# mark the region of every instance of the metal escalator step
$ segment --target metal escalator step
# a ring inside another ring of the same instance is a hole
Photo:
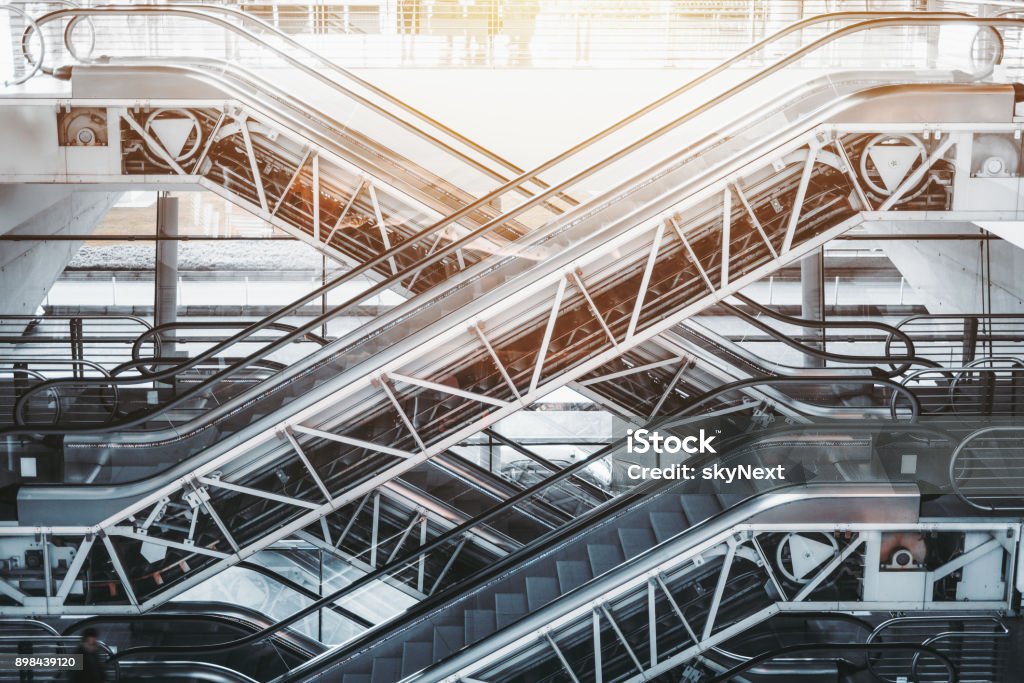
[[[684,515],[680,513],[664,512],[651,512],[648,516],[657,542],[661,543],[681,533],[687,527]]]
[[[439,661],[464,646],[464,627],[452,625],[450,626],[438,626],[434,628],[433,637],[433,657],[434,661]]]
[[[433,663],[433,644],[429,642],[419,641],[407,642],[403,644],[402,665],[403,676],[408,676],[419,671]]]
[[[371,679],[372,683],[394,683],[402,679],[401,670],[401,659],[389,657],[382,657],[378,658],[374,658],[371,674]]]
[[[496,629],[496,615],[493,610],[479,609],[469,609],[464,612],[465,636],[465,642],[468,644],[475,642],[494,633]]]
[[[598,576],[620,565],[625,559],[618,546],[607,544],[592,544],[587,547],[590,565],[593,576]]]
[[[718,494],[718,501],[723,510],[727,510],[733,506],[751,497],[755,491],[754,484],[745,479],[740,479],[729,484],[729,488]]]
[[[556,562],[556,570],[561,594],[564,594],[585,583],[593,578],[588,562],[580,560],[565,560]]]
[[[528,606],[530,611],[538,609],[558,597],[559,593],[557,579],[550,577],[535,577],[526,577],[526,593]]]
[[[621,528],[617,530],[621,548],[626,559],[631,559],[636,556],[649,549],[655,545],[655,537],[652,529],[648,528]]]
[[[527,597],[521,593],[498,593],[495,595],[496,617],[496,627],[500,629],[517,620],[528,612]]]
[[[341,679],[341,683],[372,683],[371,674],[353,673],[345,673]]]
[[[693,493],[691,494],[684,494],[680,496],[681,504],[690,526],[696,524],[716,515],[722,511],[722,507],[715,493]]]

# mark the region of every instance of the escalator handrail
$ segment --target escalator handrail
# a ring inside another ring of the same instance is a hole
[[[858,626],[869,635],[874,627],[870,622],[854,614],[839,612],[823,612],[793,613],[781,613],[775,616],[774,620],[790,618],[799,620],[828,621],[846,622]],[[746,661],[749,657],[725,649],[724,645],[718,645],[711,649],[716,653],[734,662]]]
[[[786,324],[823,330],[835,328],[868,329],[876,329],[888,332],[889,338],[898,337],[907,347],[907,355],[872,358],[829,352],[813,348],[795,340],[765,324],[756,317],[724,301],[723,305],[777,341],[808,355],[824,360],[862,364],[876,364],[880,363],[894,365],[890,370],[877,369],[889,378],[905,373],[912,365],[923,365],[927,367],[940,367],[940,363],[916,356],[915,348],[910,336],[894,327],[881,322],[869,321],[821,321],[798,318],[785,315],[765,306],[738,292],[735,297],[746,305],[769,317]]]
[[[71,35],[76,24],[85,17],[108,15],[137,16],[141,14],[182,16],[196,19],[219,26],[267,49],[307,75],[340,91],[400,126],[447,150],[465,162],[502,181],[505,177],[459,151],[432,135],[414,126],[408,121],[346,88],[342,84],[300,61],[286,50],[275,47],[248,29],[212,14],[217,11],[258,25],[264,30],[286,42],[291,50],[306,54],[417,118],[429,124],[514,173],[523,173],[521,169],[496,153],[469,139],[391,94],[361,78],[330,60],[326,59],[278,29],[246,12],[233,8],[214,5],[119,5],[114,4],[84,8],[72,8],[55,10],[37,18],[35,23],[40,29],[49,22],[70,16],[64,35],[65,47],[74,58],[86,64],[90,60],[77,56]],[[23,54],[29,65],[36,65],[28,54]],[[29,35],[33,27],[27,27],[25,33]],[[45,61],[42,55],[39,62]]]
[[[916,321],[927,320],[968,320],[968,319],[992,321],[1017,319],[1024,322],[1024,315],[1016,313],[967,313],[959,314],[955,313],[943,314],[933,314],[929,313],[909,316],[901,320],[894,325],[895,328],[902,330],[903,326]],[[887,354],[890,352],[890,346],[894,340],[890,335],[885,342],[885,350]]]
[[[0,633],[3,633],[6,627],[14,625],[24,625],[42,630],[53,636],[58,636],[62,635],[52,625],[40,620],[31,618],[18,618],[16,619],[4,619],[0,620]]]
[[[409,275],[436,263],[478,237],[492,232],[508,218],[516,216],[559,192],[561,188],[593,173],[680,124],[708,110],[822,46],[847,35],[874,28],[894,26],[923,26],[965,23],[995,30],[997,26],[1023,26],[1024,20],[1000,19],[986,19],[956,16],[952,17],[893,19],[879,19],[841,28],[796,50],[780,61],[759,72],[734,88],[700,105],[681,117],[554,187],[430,254],[397,274],[373,286],[300,327],[293,333],[248,356],[242,364],[260,359],[286,345],[295,337],[317,328],[324,322],[373,295],[389,288]],[[187,369],[190,365],[210,358],[229,346],[287,315],[296,307],[319,297],[327,290],[348,278],[361,274],[387,261],[405,246],[413,244],[433,230],[431,226],[302,298],[181,365],[179,369]],[[0,430],[0,435],[99,434],[139,425],[189,400],[208,386],[235,373],[241,367],[231,366],[151,412],[128,420],[96,427],[60,428],[32,427],[20,425]],[[171,369],[147,378],[151,380],[171,377],[176,373]],[[35,386],[33,391],[49,388],[51,382]],[[90,385],[88,381],[73,382],[79,386]],[[130,383],[130,379],[117,379],[112,381]]]
[[[956,472],[957,462],[964,450],[972,440],[983,436],[989,433],[1008,432],[1014,432],[1019,433],[1024,432],[1024,427],[1019,427],[1003,425],[990,426],[975,430],[963,438],[958,444],[951,457],[948,472],[949,479],[954,493],[961,501],[973,508],[986,512],[1017,512],[1024,511],[1024,504],[1018,505],[985,505],[973,500],[962,491]]]
[[[141,359],[142,346],[149,337],[155,337],[155,343],[160,343],[160,335],[165,332],[174,331],[182,329],[207,329],[240,328],[248,327],[251,323],[230,321],[223,322],[211,321],[191,321],[187,322],[180,322],[164,323],[151,328],[140,335],[133,344],[132,351],[132,359],[136,361]],[[300,337],[299,342],[312,342],[322,347],[327,345],[331,341],[315,333],[309,332]],[[274,330],[288,332],[294,332],[297,328],[293,325],[282,323],[273,323],[264,328]],[[113,368],[113,374],[118,374],[123,366]],[[188,343],[175,339],[174,343]]]
[[[5,356],[0,355],[0,365],[11,364],[12,367],[0,367],[0,373],[22,373],[36,377],[42,383],[52,381],[39,371],[24,367],[18,367],[18,365],[82,366],[94,370],[103,378],[112,378],[113,373],[94,361],[84,359],[64,358],[52,358]],[[112,414],[116,414],[120,404],[120,390],[117,385],[112,385],[110,409]],[[53,408],[54,424],[59,423],[64,406],[57,405]],[[52,397],[59,402],[59,394],[55,392]],[[15,406],[15,418],[16,420],[17,400]],[[29,390],[39,385],[34,385],[25,391]]]
[[[699,397],[687,406],[687,413],[692,413],[717,399],[727,392],[764,385],[779,384],[809,385],[824,383],[831,385],[850,384],[878,384],[889,387],[893,392],[893,398],[890,405],[890,417],[894,420],[898,419],[895,397],[901,394],[907,398],[910,411],[910,423],[916,422],[921,412],[920,400],[911,390],[902,384],[885,378],[871,378],[860,376],[845,378],[829,375],[825,377],[804,376],[796,377],[763,377],[738,380],[719,386]]]
[[[939,365],[935,367],[925,368],[911,372],[901,379],[900,383],[905,386],[923,376],[934,373],[943,375],[948,377],[953,385],[964,375],[974,373],[978,374],[999,373],[1006,373],[1015,374],[1024,372],[1024,366],[1017,364],[1010,366],[996,366],[986,367],[978,365],[978,361],[990,361],[1003,360],[1002,357],[991,358],[983,357],[963,365],[957,366],[945,366]]]
[[[912,651],[918,654],[925,653],[937,659],[946,670],[948,676],[945,683],[958,683],[959,679],[956,667],[951,658],[934,647],[918,643],[821,643],[786,646],[764,652],[736,665],[729,669],[708,679],[706,683],[725,683],[736,680],[736,676],[761,663],[787,654],[803,652],[826,652],[839,650],[862,651]]]
[[[483,430],[483,434],[505,446],[510,448],[535,463],[544,467],[553,473],[557,473],[563,468],[528,449],[513,440],[508,438],[489,427]],[[597,486],[575,474],[570,476],[577,486],[598,498],[606,500],[611,497],[609,493]]]
[[[62,637],[73,638],[79,635],[83,629],[91,626],[116,623],[165,622],[173,623],[205,621],[230,626],[234,626],[243,631],[255,632],[262,628],[259,624],[234,614],[216,613],[211,611],[212,604],[204,603],[204,611],[193,613],[170,610],[155,611],[141,614],[123,615],[104,614],[90,616],[74,623],[64,629]],[[287,634],[276,634],[269,639],[274,641],[273,647],[280,647],[288,651],[294,656],[305,658],[316,656],[316,652],[311,651],[289,638]]]
[[[120,675],[138,677],[141,669],[144,677],[139,680],[166,680],[187,681],[191,683],[195,681],[203,681],[211,683],[257,683],[259,682],[243,674],[223,666],[204,662],[181,660],[168,660],[164,661],[141,661],[115,662],[118,674],[114,683],[121,680]],[[160,674],[158,678],[151,674]],[[197,675],[198,671],[202,676]]]

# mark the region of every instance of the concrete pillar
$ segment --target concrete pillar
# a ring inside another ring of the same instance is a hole
[[[819,321],[824,320],[823,249],[819,249],[803,258],[800,263],[801,281],[801,315],[802,319]],[[805,354],[803,363],[807,367],[824,367],[825,361]],[[803,332],[805,336],[817,339],[823,339],[824,331],[813,328],[804,328]],[[825,346],[820,342],[806,344],[810,347],[821,350]]]
[[[84,241],[118,198],[121,193],[78,190],[84,186],[39,184],[0,184],[0,312],[7,314],[34,314],[43,303],[52,286],[81,246],[80,242],[66,239],[33,241],[9,239],[21,235],[32,235],[62,237],[80,235]]]
[[[157,200],[157,232],[155,269],[154,326],[175,322],[178,302],[177,282],[178,272],[178,241],[174,238],[178,237],[178,199],[161,192]],[[168,355],[174,352],[173,336],[162,335],[163,344],[162,355]]]

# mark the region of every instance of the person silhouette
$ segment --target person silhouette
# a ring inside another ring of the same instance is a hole
[[[96,629],[89,627],[82,632],[79,646],[75,653],[81,655],[82,661],[82,668],[72,672],[71,681],[75,683],[102,683],[107,680],[105,667],[100,655],[98,633]]]

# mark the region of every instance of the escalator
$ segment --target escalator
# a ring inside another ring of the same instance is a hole
[[[214,641],[227,640],[266,628],[269,624],[265,616],[231,605],[222,603],[184,602],[143,615],[132,617],[94,617],[81,620],[63,629],[62,636],[79,638],[85,628],[94,628],[102,635],[103,643],[115,652],[122,652],[131,648],[149,645],[173,645],[185,648]],[[277,675],[306,661],[326,649],[324,645],[295,631],[284,632],[254,647],[222,653],[219,657],[203,657],[202,662],[207,665],[219,666],[256,680],[264,680],[270,675]],[[146,657],[135,657],[130,654],[122,660],[144,662]]]
[[[1019,518],[979,517],[953,495],[943,476],[953,447],[923,440],[929,426],[888,426],[850,431],[841,427],[790,428],[735,444],[718,464],[771,467],[773,463],[800,464],[800,476],[788,481],[746,481],[733,485],[698,480],[674,483],[649,482],[605,509],[600,519],[560,533],[455,590],[410,612],[385,632],[372,632],[315,660],[279,680],[412,681],[472,679],[498,681],[592,680],[598,668],[608,680],[642,680],[687,666],[700,653],[783,611],[835,610],[884,611],[899,603],[904,610],[926,613],[954,610],[966,615],[1011,605],[1014,546],[1004,551],[997,539],[1002,532],[1019,539]],[[916,476],[901,474],[888,461],[916,446],[919,459],[930,458],[933,465]],[[966,567],[986,556],[976,567],[960,575],[948,569]],[[933,530],[926,539],[913,531],[919,527]],[[989,588],[969,596],[982,581]],[[810,563],[795,559],[806,551]],[[986,583],[978,572],[990,572]]]
[[[336,512],[341,517],[379,483],[411,470],[461,438],[587,371],[587,365],[621,352],[754,277],[793,259],[857,221],[854,187],[846,173],[799,150],[846,115],[871,120],[870,108],[930,105],[929,119],[953,127],[960,125],[959,103],[971,99],[971,122],[1009,123],[1015,101],[1012,87],[963,85],[918,86],[871,91],[822,110],[818,107],[844,92],[859,92],[865,85],[864,75],[830,79],[824,91],[811,88],[788,102],[793,108],[763,111],[760,126],[741,121],[747,138],[730,137],[742,124],[676,155],[656,169],[570,214],[566,221],[531,233],[521,252],[486,267],[473,266],[425,302],[416,297],[350,337],[335,342],[303,364],[204,414],[201,429],[191,420],[164,432],[125,432],[125,420],[103,427],[28,427],[6,433],[69,435],[58,447],[84,462],[137,458],[141,446],[160,468],[202,451],[203,466],[190,462],[165,471],[163,491],[154,482],[107,490],[102,512],[85,513],[86,504],[96,504],[96,489],[20,489],[18,522],[48,525],[54,506],[45,502],[51,494],[82,501],[81,519],[107,520],[117,528],[122,504],[134,519],[162,518],[170,497],[190,524],[146,525],[148,543],[165,544],[173,561],[189,554],[188,579],[203,576],[273,540],[268,528],[285,534]],[[139,535],[125,525],[95,548],[97,561],[125,580],[122,566],[103,552],[134,557]],[[729,214],[729,231],[722,231],[717,192],[742,177],[753,214]],[[940,182],[950,173],[944,164],[904,209],[945,210],[948,197]],[[173,578],[157,587],[139,584],[133,599],[149,607],[185,585]],[[864,133],[846,133],[830,155],[863,151],[868,141]],[[942,141],[916,175],[919,182],[950,148]],[[47,386],[74,405],[73,382]],[[757,137],[770,129],[785,142],[762,143]],[[178,476],[194,474],[182,500]],[[464,333],[464,325],[483,318],[487,324]],[[281,479],[306,483],[282,492]],[[561,269],[580,270],[567,285]],[[158,422],[149,416],[134,423],[149,428]],[[778,122],[788,117],[797,123],[780,131]],[[622,291],[636,291],[638,296],[618,300]],[[442,343],[449,349],[440,360],[435,352]],[[119,429],[118,438],[101,435]]]

